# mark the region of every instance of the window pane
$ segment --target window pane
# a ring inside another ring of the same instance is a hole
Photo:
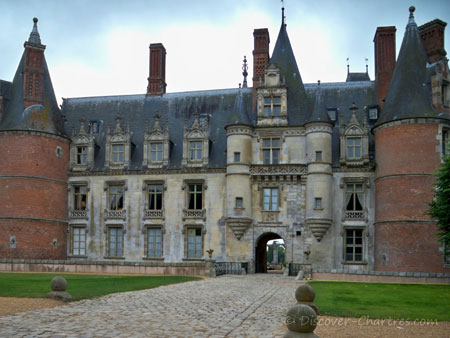
[[[270,164],[270,150],[264,150],[263,153],[263,163],[266,164]]]
[[[264,109],[264,116],[268,117],[271,116],[271,107],[269,106],[265,106]]]
[[[273,100],[274,106],[275,104],[280,105],[281,103],[281,98],[279,97],[274,97]]]
[[[281,106],[277,105],[276,104],[273,108],[273,115],[276,116],[280,116],[281,114]]]
[[[266,105],[270,105],[271,103],[271,98],[269,97],[265,97],[264,100],[264,104]]]
[[[279,147],[279,139],[272,139],[272,147]]]
[[[272,164],[278,164],[279,162],[279,151],[277,150],[273,150],[272,155],[273,156],[272,160]]]
[[[271,146],[271,140],[269,139],[264,139],[263,142],[263,146],[266,148],[270,148]]]

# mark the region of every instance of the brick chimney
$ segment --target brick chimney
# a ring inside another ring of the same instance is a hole
[[[254,109],[256,105],[256,88],[263,79],[264,77],[264,72],[265,68],[269,61],[269,42],[270,44],[269,32],[267,28],[263,28],[261,29],[255,29],[253,33],[254,39],[253,62],[253,102],[252,109]]]
[[[375,77],[377,98],[378,104],[382,107],[387,94],[394,70],[396,61],[396,26],[388,26],[386,27],[378,27],[376,31],[374,39],[375,65]]]
[[[433,63],[440,60],[445,57],[446,53],[444,46],[444,33],[447,23],[439,19],[435,19],[419,27],[420,37],[421,35],[422,42],[427,53],[429,63]]]
[[[166,51],[162,43],[156,43],[154,44],[150,44],[150,59],[149,74],[147,92],[146,96],[162,96],[166,91],[165,73],[166,63]]]

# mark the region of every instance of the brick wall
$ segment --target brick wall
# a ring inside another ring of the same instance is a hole
[[[426,213],[433,194],[433,174],[436,170],[440,162],[438,127],[438,123],[403,123],[376,130],[375,136],[376,147],[375,214],[375,270],[382,271],[402,271],[443,272],[449,270],[444,268],[443,259],[440,249],[441,245],[437,240],[435,223],[430,220]]]
[[[42,259],[59,259],[66,257],[67,185],[67,172],[69,161],[69,143],[64,140],[42,135],[30,133],[16,133],[9,132],[0,134],[0,147],[2,154],[0,161],[0,257],[7,258]],[[11,237],[15,237],[15,248],[10,244]],[[62,151],[57,155],[57,147]]]

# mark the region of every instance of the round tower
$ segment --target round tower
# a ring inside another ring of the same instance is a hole
[[[439,113],[439,109],[432,105],[429,72],[427,72],[427,57],[413,15],[414,7],[411,7],[409,20],[382,113],[374,128],[376,152],[375,205],[375,270],[393,271],[444,272],[443,260],[439,249],[440,245],[437,241],[435,224],[426,214],[433,196],[433,175],[441,161],[441,133],[444,125],[449,125],[448,114]]]
[[[25,49],[11,87],[11,95],[0,125],[0,147],[1,151],[0,162],[0,204],[0,258],[41,259],[64,259],[66,255],[67,201],[67,175],[69,160],[69,140],[66,136],[62,117],[56,101],[44,55],[45,46],[41,44],[40,37],[37,28],[37,20],[35,17],[34,26],[29,39],[24,45]]]
[[[317,91],[314,109],[309,121],[306,125],[306,147],[308,171],[307,182],[306,211],[306,222],[316,239],[320,241],[328,230],[332,223],[332,200],[331,196],[332,182],[332,169],[331,171],[332,157],[331,139],[332,135],[332,123],[329,119],[323,99],[320,84]]]
[[[227,223],[239,241],[251,224],[252,214],[252,198],[251,189],[250,166],[252,159],[252,127],[239,122],[226,126],[227,136],[227,162],[226,185],[226,207]]]

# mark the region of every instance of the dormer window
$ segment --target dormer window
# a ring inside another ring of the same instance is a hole
[[[279,96],[276,96],[272,97],[265,97],[264,100],[264,116],[267,117],[274,116],[279,117],[281,114],[281,97]]]
[[[154,142],[150,144],[151,158],[151,162],[154,163],[158,163],[163,161],[163,143],[161,142]]]
[[[347,138],[347,157],[350,159],[356,159],[361,158],[361,138]]]
[[[196,111],[194,114],[194,121],[189,129],[186,118],[185,122],[183,138],[183,152],[182,165],[190,167],[205,167],[208,165],[209,151],[209,117],[200,118],[200,114]]]
[[[94,161],[94,137],[93,132],[87,133],[85,129],[85,120],[82,118],[80,121],[80,128],[78,134],[75,133],[75,129],[73,127],[71,136],[72,142],[70,148],[70,166],[73,171],[81,171],[88,170]]]
[[[163,130],[160,124],[160,117],[157,113],[154,117],[154,124],[152,130],[149,132],[148,121],[146,121],[143,148],[143,160],[142,164],[144,168],[160,168],[168,165],[169,153],[169,135],[168,122]]]
[[[337,109],[333,108],[329,108],[331,109],[327,109],[328,115],[331,121],[336,121],[337,117]]]
[[[190,141],[189,144],[190,144],[189,148],[190,154],[190,160],[193,161],[201,161],[202,159],[202,153],[203,149],[202,144],[203,146],[203,141]]]
[[[360,167],[369,165],[368,142],[369,144],[368,137],[369,132],[368,123],[369,114],[360,114],[359,118],[363,120],[362,124],[357,117],[357,112],[358,108],[353,104],[350,108],[352,114],[348,124],[341,120],[340,131],[340,164],[347,167]]]
[[[369,119],[372,120],[377,120],[378,118],[378,109],[376,108],[370,108],[369,111]]]
[[[125,153],[125,149],[124,144],[113,144],[112,147],[112,162],[116,164],[124,163]]]
[[[76,164],[85,165],[87,164],[88,148],[87,146],[78,146],[76,147],[77,153],[77,157]]]
[[[125,130],[123,130],[120,122],[121,118],[118,114],[116,120],[116,125],[114,131],[111,133],[109,125],[107,129],[106,139],[105,162],[105,167],[109,169],[127,169],[130,163],[131,153],[131,134],[129,124],[128,122]]]

